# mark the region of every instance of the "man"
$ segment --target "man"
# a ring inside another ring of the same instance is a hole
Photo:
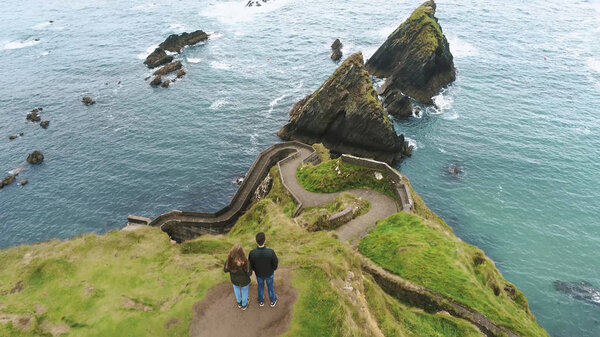
[[[261,232],[256,235],[256,240],[258,247],[252,250],[249,255],[250,268],[255,272],[258,285],[258,296],[259,306],[264,306],[264,283],[267,282],[268,294],[271,307],[275,307],[277,300],[277,296],[275,295],[273,283],[274,273],[278,266],[278,258],[273,250],[265,247],[266,238],[264,233]]]

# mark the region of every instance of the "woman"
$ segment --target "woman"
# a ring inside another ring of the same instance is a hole
[[[230,273],[230,278],[233,285],[234,292],[238,306],[241,310],[246,310],[248,306],[248,293],[250,282],[251,282],[250,277],[252,274],[248,260],[240,244],[237,244],[230,250],[223,270]]]

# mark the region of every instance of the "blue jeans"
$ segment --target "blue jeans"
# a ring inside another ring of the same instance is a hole
[[[243,305],[241,306],[246,306],[248,301],[248,294],[250,283],[246,286],[241,287],[234,284],[233,287],[237,303]]]
[[[257,287],[258,289],[258,301],[260,302],[264,302],[264,285],[265,281],[267,283],[268,293],[269,298],[271,302],[274,302],[277,298],[274,291],[274,287],[273,283],[274,279],[274,274],[266,278],[262,278],[257,275],[256,277],[258,285]]]

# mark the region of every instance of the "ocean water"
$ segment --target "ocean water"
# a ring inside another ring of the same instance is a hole
[[[340,37],[345,55],[361,50],[367,59],[421,1],[359,1],[275,0],[259,8],[244,8],[244,1],[42,1],[2,2],[0,15],[0,69],[5,81],[0,90],[0,178],[17,168],[22,170],[17,180],[29,179],[28,186],[13,184],[0,191],[0,247],[96,232],[103,233],[124,226],[128,213],[152,217],[170,210],[216,210],[225,205],[238,187],[231,181],[244,174],[259,151],[280,140],[274,134],[287,120],[287,114],[294,103],[317,88],[337,67],[329,58],[331,42]],[[439,108],[427,108],[421,117],[394,121],[397,131],[406,134],[416,146],[413,156],[398,165],[432,209],[444,218],[462,239],[485,250],[506,278],[523,290],[536,317],[552,336],[600,336],[600,308],[571,298],[554,290],[553,281],[587,281],[600,288],[600,150],[600,2],[591,1],[527,1],[485,2],[469,0],[439,1],[437,15],[450,43],[458,73],[456,82],[436,99]],[[152,72],[141,63],[147,54],[169,34],[198,29],[213,33],[207,43],[186,48],[180,56],[188,75],[167,89],[150,87],[144,79]],[[25,120],[25,115],[35,107],[44,107],[42,118],[52,121],[46,130]],[[24,158],[37,148],[47,157],[41,166],[27,166]],[[86,108],[80,101],[87,94],[98,102]],[[452,164],[461,168],[458,177],[448,173]],[[9,142],[8,135],[24,132],[24,136]]]

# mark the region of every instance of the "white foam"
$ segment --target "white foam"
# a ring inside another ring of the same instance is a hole
[[[459,38],[456,35],[448,34],[447,37],[452,55],[456,58],[478,56],[480,51],[474,46],[470,43]]]
[[[198,63],[202,61],[202,59],[200,58],[189,58],[188,56],[187,61],[187,62],[192,63]]]
[[[143,60],[147,58],[147,56],[151,54],[158,46],[159,45],[153,45],[149,47],[148,47],[145,52],[137,54],[137,58],[141,60]]]
[[[301,89],[303,87],[304,83],[304,82],[302,79],[297,86],[296,85],[295,89]]]
[[[186,30],[186,28],[183,24],[179,23],[173,23],[169,25],[169,27],[170,29],[178,32],[182,32]]]
[[[224,70],[229,70],[233,67],[231,65],[223,62],[216,61],[212,61],[210,64],[211,68],[215,69]]]
[[[272,0],[260,6],[245,7],[247,1],[234,1],[218,2],[209,6],[204,10],[199,13],[202,16],[214,18],[222,22],[229,24],[234,24],[240,22],[252,21],[256,17],[266,13],[280,9],[292,1],[290,0],[278,0],[276,1]]]
[[[433,97],[434,106],[425,108],[429,114],[442,114],[447,110],[451,109],[454,100],[452,96],[448,93],[446,89],[437,95]],[[456,113],[456,118],[449,117],[451,119],[455,119],[459,117]]]
[[[284,94],[272,100],[269,104],[270,107],[267,113],[267,115],[269,115],[273,112],[274,108],[278,103],[280,101],[284,98],[287,97],[287,94]]]
[[[50,51],[46,51],[42,53],[41,56],[46,56],[50,54]]]
[[[407,141],[409,146],[412,146],[414,151],[418,149],[418,146],[416,140],[413,139],[405,136],[405,141]]]
[[[211,32],[206,32],[209,36],[210,39],[214,40],[222,37],[222,33],[221,33],[210,31]]]
[[[32,27],[32,28],[37,29],[43,29],[53,24],[49,21],[45,21],[37,24]]]
[[[14,41],[6,43],[3,47],[2,50],[10,50],[23,48],[32,46],[37,44],[41,41],[39,40],[30,40],[26,41]]]
[[[259,144],[258,140],[259,134],[255,132],[254,133],[250,135],[250,141],[253,146],[255,146]]]
[[[210,109],[213,110],[217,110],[224,106],[224,105],[228,103],[226,100],[222,99],[218,99],[218,100],[214,102],[210,105]]]
[[[586,59],[586,64],[588,68],[596,72],[600,73],[600,60],[596,59],[590,57]]]

